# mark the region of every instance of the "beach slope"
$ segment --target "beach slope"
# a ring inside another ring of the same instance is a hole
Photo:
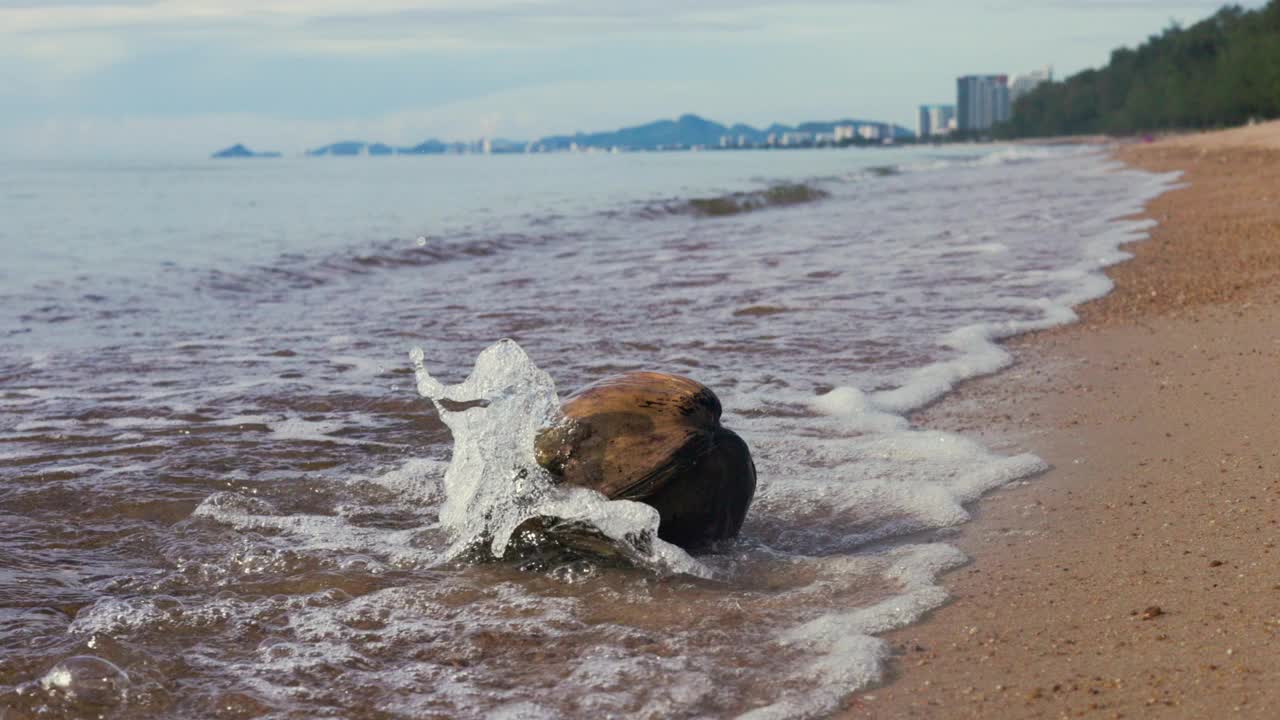
[[[953,540],[975,560],[943,579],[954,600],[922,623],[887,635],[896,654],[886,684],[851,696],[842,717],[1013,718],[1183,718],[1280,717],[1280,431],[1280,122],[1119,147],[1117,158],[1145,170],[1183,170],[1183,185],[1150,202],[1146,213],[1158,223],[1147,240],[1129,247],[1135,259],[1110,269],[1116,291],[1080,309],[1081,323],[1013,341],[1018,363],[1008,372],[965,384],[951,398],[914,418],[919,424],[964,432],[1006,452],[1034,451],[1053,466],[1046,474],[997,492],[974,508],[975,518]]]

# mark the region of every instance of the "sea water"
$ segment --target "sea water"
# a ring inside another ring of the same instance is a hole
[[[1146,224],[1124,219],[1173,180],[1122,168],[1094,149],[976,146],[913,149],[415,158],[295,159],[132,165],[65,162],[11,167],[0,180],[0,549],[0,708],[43,717],[487,718],[820,716],[882,677],[887,650],[876,634],[911,622],[947,599],[937,576],[967,560],[945,540],[984,492],[1044,468],[1036,456],[997,456],[969,438],[911,425],[905,414],[942,397],[958,382],[1009,364],[999,338],[1073,320],[1072,306],[1109,290],[1102,268],[1125,257],[1118,245],[1142,237]],[[751,445],[760,481],[741,537],[693,557],[652,537],[614,563],[565,554],[498,563],[514,523],[534,512],[593,524],[622,544],[653,529],[649,507],[552,489],[528,462],[532,432],[554,416],[558,399],[602,377],[639,368],[686,374],[716,390],[726,423]],[[486,402],[453,411],[439,399]]]

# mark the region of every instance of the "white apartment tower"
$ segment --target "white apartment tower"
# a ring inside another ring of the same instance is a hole
[[[1015,103],[1022,96],[1028,93],[1041,84],[1053,81],[1053,74],[1052,65],[1041,68],[1015,77],[1010,85],[1009,93],[1010,97],[1010,103]]]

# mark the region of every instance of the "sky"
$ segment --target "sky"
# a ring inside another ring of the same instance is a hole
[[[426,139],[535,138],[550,134],[613,129],[691,112],[728,124],[741,121],[756,125],[850,118],[894,122],[913,129],[918,104],[954,101],[956,76],[983,73],[1018,74],[1051,64],[1057,77],[1105,64],[1113,48],[1135,45],[1175,21],[1186,25],[1209,15],[1222,3],[1213,0],[664,0],[0,0],[0,156],[203,155],[234,143],[291,153],[347,138],[410,145]]]

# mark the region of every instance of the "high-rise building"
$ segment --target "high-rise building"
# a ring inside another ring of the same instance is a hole
[[[945,135],[950,132],[957,108],[953,105],[935,105],[920,105],[919,110],[917,136],[922,139],[934,136]]]
[[[1026,94],[1042,83],[1053,81],[1053,73],[1051,65],[1015,77],[1010,85],[1010,103],[1016,103],[1017,99]]]
[[[957,128],[963,132],[969,132],[986,130],[997,124],[1005,122],[1010,118],[1010,105],[1008,79],[1006,75],[973,75],[957,78]]]

